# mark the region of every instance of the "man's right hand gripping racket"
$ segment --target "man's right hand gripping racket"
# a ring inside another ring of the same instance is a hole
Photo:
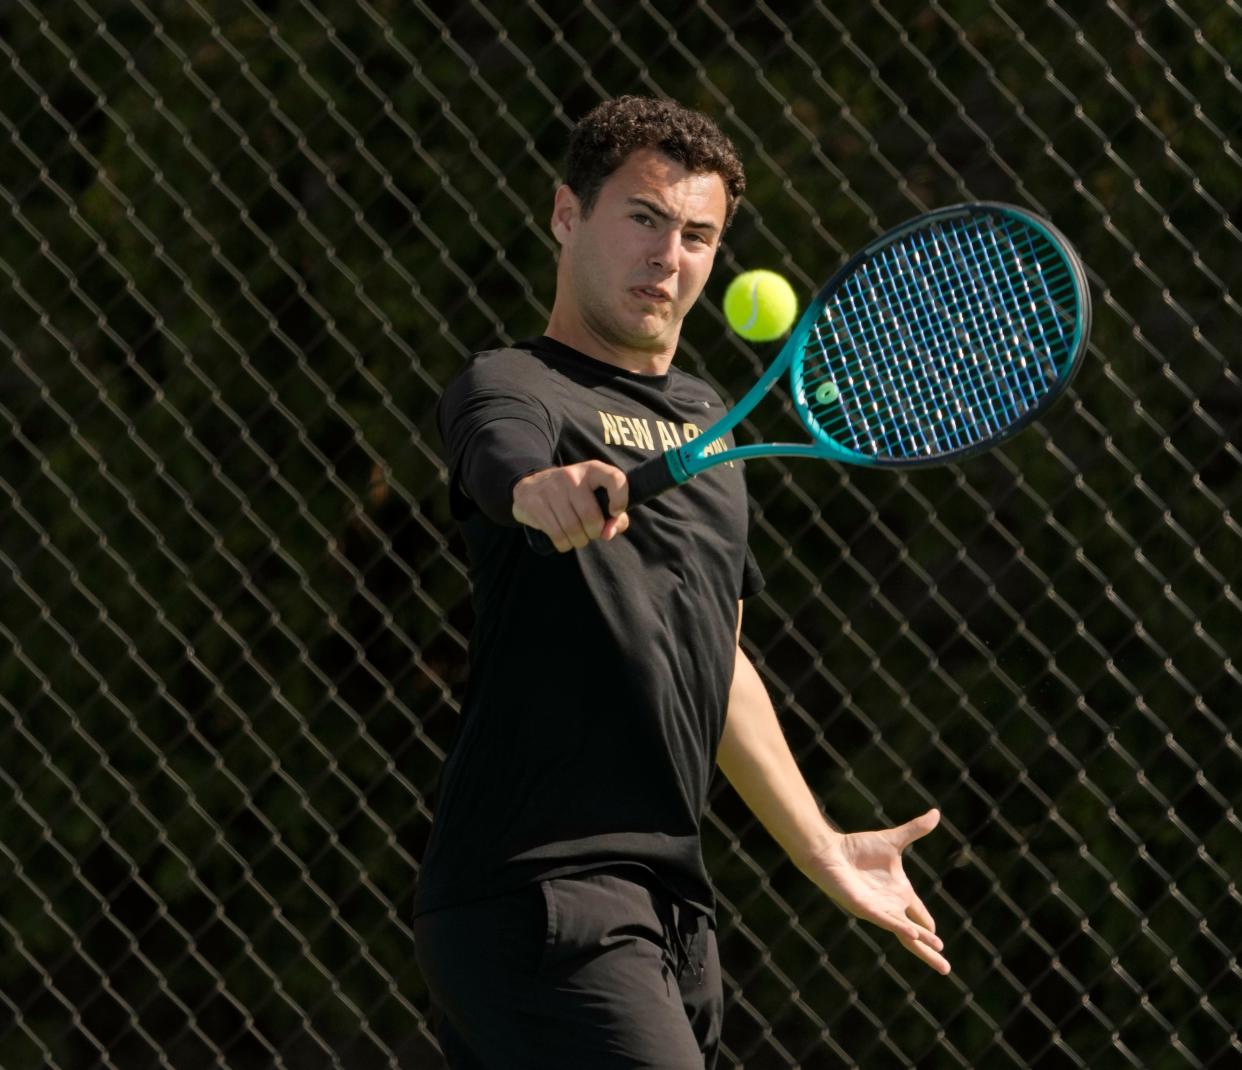
[[[803,313],[778,356],[740,402],[701,435],[628,471],[630,509],[723,462],[769,456],[819,457],[860,466],[900,468],[950,463],[977,454],[1016,434],[1050,407],[1074,375],[1085,353],[1091,318],[1090,297],[1082,262],[1068,241],[1047,221],[1015,206],[972,202],[923,214],[874,240],[834,274]],[[812,441],[805,443],[755,443],[708,454],[708,447],[744,419],[786,371],[795,408]],[[526,529],[531,546],[545,554],[555,549],[543,531]],[[607,495],[596,493],[607,516]]]

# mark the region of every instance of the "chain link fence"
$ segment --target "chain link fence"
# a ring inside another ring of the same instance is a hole
[[[412,952],[411,896],[462,691],[471,618],[462,543],[450,520],[433,411],[439,392],[472,351],[541,332],[552,297],[550,206],[570,125],[600,98],[625,92],[665,93],[715,116],[747,161],[750,188],[701,306],[688,318],[680,361],[736,399],[767,360],[728,333],[717,308],[726,280],[743,267],[781,269],[805,296],[852,250],[914,212],[967,199],[1008,200],[1047,213],[1084,253],[1096,301],[1093,347],[1068,401],[1001,451],[948,469],[897,475],[770,460],[749,466],[755,549],[769,586],[748,605],[744,644],[766,679],[805,774],[834,822],[850,829],[898,822],[937,804],[943,826],[911,853],[908,869],[938,920],[956,972],[939,979],[878,932],[850,922],[801,877],[718,777],[703,830],[719,906],[727,1005],[723,1067],[1221,1067],[1242,1065],[1239,687],[1242,289],[1241,8],[1234,0],[914,0],[511,3],[14,0],[0,8],[0,483],[0,1066],[73,1068],[430,1067],[440,1065]],[[787,432],[790,409],[769,403],[741,437]]]

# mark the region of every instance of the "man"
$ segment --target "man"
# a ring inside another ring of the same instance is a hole
[[[452,1067],[711,1068],[719,1045],[722,995],[711,886],[701,857],[700,824],[714,763],[805,874],[846,910],[893,932],[906,947],[941,973],[949,970],[932,918],[901,870],[901,850],[938,823],[934,809],[899,828],[843,836],[828,825],[793,760],[759,676],[739,645],[742,600],[763,585],[747,546],[747,501],[740,466],[721,465],[629,514],[624,469],[708,427],[725,409],[709,386],[672,365],[684,316],[700,295],[745,182],[732,145],[707,118],[667,101],[626,97],[599,105],[572,132],[566,182],[555,194],[551,226],[560,248],[554,306],[543,337],[477,356],[445,393],[439,415],[450,458],[452,503],[468,543],[477,619],[459,735],[446,765],[416,900],[415,951],[438,1012],[440,1042]],[[559,554],[532,553],[523,525],[546,532]],[[596,489],[607,492],[609,517],[597,505]]]

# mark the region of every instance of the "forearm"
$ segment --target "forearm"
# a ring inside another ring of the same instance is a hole
[[[754,814],[800,869],[805,869],[808,860],[821,855],[826,844],[839,835],[823,815],[790,750],[765,687],[755,667],[738,646],[725,726],[717,757],[718,766]]]

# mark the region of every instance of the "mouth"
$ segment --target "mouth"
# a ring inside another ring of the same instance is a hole
[[[644,301],[660,304],[664,304],[671,303],[672,299],[671,295],[665,290],[656,286],[639,286],[631,288],[631,292]]]

